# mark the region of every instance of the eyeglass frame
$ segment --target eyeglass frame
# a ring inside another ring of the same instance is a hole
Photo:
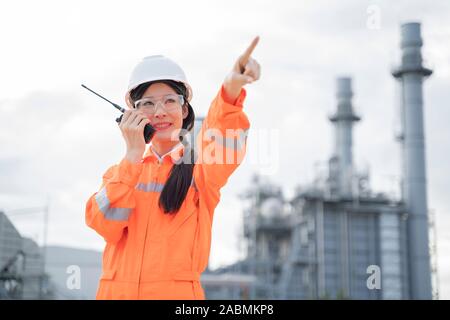
[[[178,96],[179,99],[178,102],[182,108],[185,102],[185,99],[183,95],[181,94],[170,93],[170,94],[163,95],[163,97],[157,100],[155,104],[155,108],[154,112],[151,112],[147,110],[145,110],[152,114],[156,113],[158,103],[160,103],[161,104],[163,109],[167,112],[171,112],[170,111],[166,109],[164,104],[161,100],[168,96]],[[140,99],[139,99],[134,102],[133,107],[138,110],[140,110],[137,108],[137,104],[143,100],[151,98],[149,97],[144,97]]]

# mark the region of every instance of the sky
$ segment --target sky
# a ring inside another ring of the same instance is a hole
[[[261,64],[261,79],[246,87],[245,111],[251,123],[246,158],[222,190],[222,199],[215,213],[210,263],[212,268],[231,263],[243,255],[244,249],[240,240],[244,204],[238,197],[251,183],[251,178],[256,172],[281,187],[286,197],[292,196],[296,187],[310,184],[318,167],[322,169],[333,150],[333,130],[327,118],[336,108],[336,77],[352,76],[355,109],[362,119],[354,128],[354,161],[357,169],[370,168],[372,190],[392,193],[400,176],[400,147],[393,138],[398,124],[398,85],[389,73],[400,58],[400,25],[405,22],[422,22],[423,56],[435,73],[424,83],[424,110],[429,208],[435,213],[440,297],[450,299],[450,209],[448,193],[450,186],[450,129],[448,125],[450,93],[450,2],[444,0],[426,1],[353,0],[337,1],[312,0],[308,1],[120,1],[18,1],[0,3],[0,30],[2,41],[0,65],[0,109],[2,116],[0,131],[0,209],[7,211],[24,208],[49,206],[48,244],[103,250],[104,240],[84,224],[84,212],[87,199],[100,187],[102,175],[110,165],[120,162],[125,153],[125,144],[114,120],[118,115],[118,111],[80,87],[81,82],[122,105],[132,68],[146,55],[164,54],[182,66],[193,89],[192,104],[198,116],[205,115],[211,102],[237,58],[258,34],[261,39],[252,56]],[[37,210],[34,214],[10,216],[19,231],[41,243],[44,239],[43,210]]]

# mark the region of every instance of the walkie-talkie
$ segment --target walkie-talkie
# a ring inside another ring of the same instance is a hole
[[[153,138],[154,134],[156,131],[153,126],[149,125],[151,124],[146,124],[144,128],[144,133],[143,131],[145,143],[148,144],[151,140]],[[105,100],[111,104],[116,108],[123,113],[125,112],[125,109],[105,98],[104,97],[85,86],[86,85],[81,84],[82,87],[90,91],[101,98]],[[119,125],[122,119],[123,115],[123,114],[119,116],[121,117],[116,118],[116,121]]]

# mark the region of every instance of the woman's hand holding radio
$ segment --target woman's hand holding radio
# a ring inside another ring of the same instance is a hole
[[[120,129],[125,140],[127,149],[125,158],[131,162],[135,163],[139,163],[145,151],[146,144],[144,138],[143,132],[146,124],[150,123],[150,121],[146,115],[142,111],[136,110],[126,110],[119,125]]]

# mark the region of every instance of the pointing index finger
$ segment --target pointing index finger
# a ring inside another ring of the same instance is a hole
[[[252,53],[259,41],[259,36],[258,36],[256,37],[255,37],[249,47],[248,47],[243,55],[242,64],[245,65],[248,61]]]

